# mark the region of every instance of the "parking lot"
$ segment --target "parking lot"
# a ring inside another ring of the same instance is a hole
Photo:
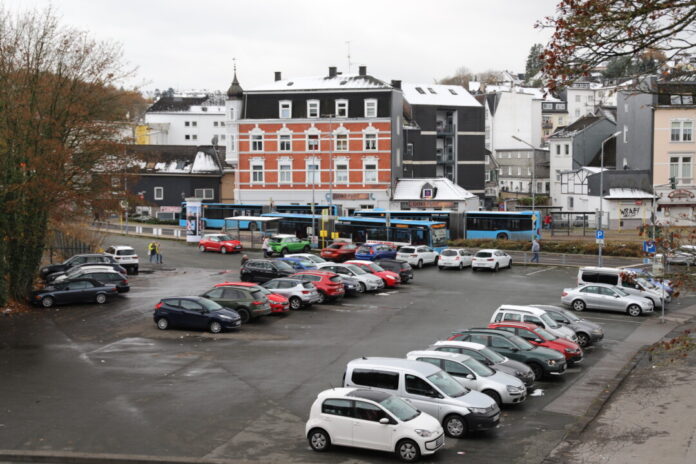
[[[216,283],[238,279],[239,255],[202,254],[180,242],[163,242],[164,267],[129,278],[132,292],[104,306],[84,305],[43,310],[3,320],[0,326],[0,448],[195,457],[266,462],[395,462],[393,455],[350,448],[335,448],[323,456],[310,450],[304,437],[304,423],[316,393],[340,384],[346,362],[361,356],[404,356],[410,350],[421,349],[461,328],[486,326],[493,311],[501,304],[558,304],[562,288],[574,285],[577,268],[516,266],[500,273],[444,271],[431,267],[416,271],[414,282],[400,288],[343,300],[340,304],[317,305],[282,316],[270,316],[244,326],[239,332],[218,334],[173,330],[159,331],[152,320],[152,307],[164,296],[201,293]],[[583,316],[602,324],[607,336],[598,346],[588,349],[580,367],[571,367],[565,376],[537,383],[537,390],[521,406],[504,408],[499,429],[460,440],[448,439],[445,449],[425,462],[538,462],[552,449],[577,416],[572,412],[593,400],[585,389],[573,397],[575,383],[653,316],[634,319],[624,315],[588,312]],[[144,254],[146,239],[111,237],[113,244],[131,244]],[[574,404],[563,413],[555,400],[573,398]]]

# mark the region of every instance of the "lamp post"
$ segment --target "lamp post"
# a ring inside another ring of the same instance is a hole
[[[334,116],[333,114],[327,114],[322,116],[329,118],[329,169],[330,173],[329,180],[329,216],[331,221],[333,206],[333,184],[334,180],[333,175],[333,142],[334,144],[332,129],[332,120]],[[333,223],[331,223],[331,232],[333,232]],[[349,140],[346,142],[349,143]]]
[[[538,149],[531,144],[514,135],[513,134],[512,138],[532,148],[532,179],[530,189],[532,197],[532,214],[534,215],[536,214],[535,207],[536,203],[535,202],[535,182],[536,160],[536,150]],[[536,238],[536,231],[535,236]]]
[[[605,143],[621,134],[621,131],[617,131],[609,136],[601,142],[600,170],[600,204],[598,226],[598,230],[602,230],[603,214],[603,182],[604,160],[604,149]],[[599,242],[598,251],[598,266],[602,267],[602,254],[603,244]]]

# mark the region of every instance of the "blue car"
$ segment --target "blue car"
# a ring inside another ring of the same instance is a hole
[[[671,285],[671,280],[663,280],[661,283],[653,274],[646,270],[641,268],[625,268],[626,271],[634,272],[637,276],[643,278],[652,284],[659,288],[661,288],[671,295],[674,291]]]
[[[285,262],[291,266],[297,271],[308,270],[316,270],[317,268],[316,264],[310,260],[306,258],[300,257],[283,257],[281,258],[277,258],[276,260]]]
[[[374,244],[363,244],[356,250],[355,257],[356,260],[367,260],[371,261],[381,259],[396,259],[396,250],[388,245],[376,243]]]
[[[219,333],[224,330],[237,329],[241,326],[241,318],[235,310],[223,307],[217,303],[199,296],[186,296],[182,297],[165,297],[155,307],[153,318],[159,330],[166,330],[172,327],[187,329],[193,329],[208,330],[213,333]]]

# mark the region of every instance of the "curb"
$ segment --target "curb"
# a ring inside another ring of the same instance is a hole
[[[0,450],[0,462],[25,463],[68,464],[239,464],[251,462],[244,460],[236,460],[167,456],[136,455],[103,453],[91,453],[55,451]]]

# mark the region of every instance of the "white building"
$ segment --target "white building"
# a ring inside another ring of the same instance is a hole
[[[418,210],[422,211],[437,210],[447,210],[459,212],[480,210],[480,202],[479,197],[470,192],[446,178],[439,177],[437,178],[404,178],[397,180],[391,200],[390,209],[401,210]]]
[[[616,106],[617,98],[616,94],[617,90],[616,86],[604,86],[598,83],[581,81],[573,84],[566,92],[569,123],[571,123],[583,116],[594,114],[596,109],[602,106]]]

